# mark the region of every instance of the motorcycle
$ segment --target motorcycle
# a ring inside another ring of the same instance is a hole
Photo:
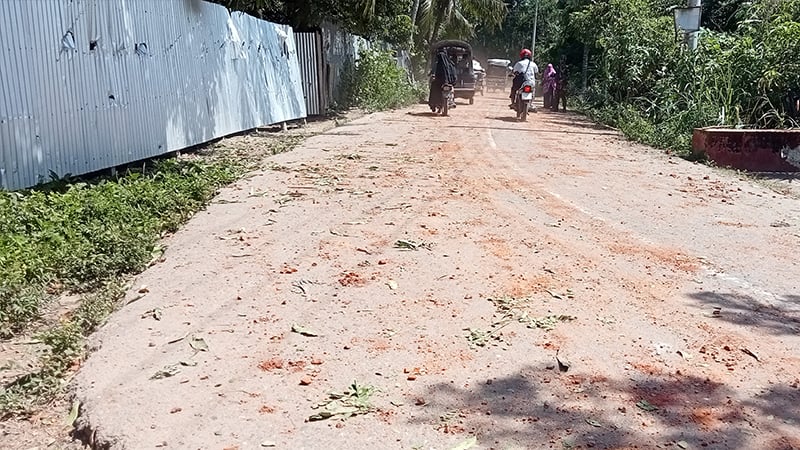
[[[442,97],[443,95],[441,113],[444,116],[448,116],[450,109],[455,107],[455,101],[454,94],[453,85],[449,84],[444,84],[442,87]]]
[[[534,94],[534,84],[528,81],[525,81],[515,94],[515,99],[513,103],[517,119],[524,122],[527,121],[528,112],[532,102]]]

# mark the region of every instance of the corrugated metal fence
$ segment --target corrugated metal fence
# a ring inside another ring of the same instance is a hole
[[[350,34],[331,24],[324,24],[318,32],[301,32],[295,33],[301,68],[301,75],[305,94],[306,106],[309,115],[321,115],[326,113],[334,101],[338,100],[341,93],[342,79],[347,65],[358,58],[359,52],[362,48],[370,48],[370,42],[361,37]]]
[[[24,188],[48,178],[51,171],[59,176],[84,174],[189,147],[239,131],[305,117],[306,111],[293,30],[288,26],[273,24],[239,13],[229,14],[225,7],[197,0],[147,0],[125,1],[82,0],[0,0],[0,188],[9,189]]]
[[[306,112],[311,116],[323,115],[329,109],[329,95],[326,82],[324,84],[324,68],[321,35],[315,32],[299,32],[294,34],[298,51],[302,85],[305,98]]]

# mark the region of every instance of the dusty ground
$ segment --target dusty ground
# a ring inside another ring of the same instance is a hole
[[[92,340],[96,350],[75,379],[84,434],[111,448],[248,449],[451,449],[475,436],[479,449],[641,448],[800,449],[800,201],[735,174],[680,160],[632,143],[573,114],[538,113],[526,124],[515,123],[500,98],[479,98],[474,106],[460,105],[449,118],[427,116],[424,107],[369,116],[309,139],[300,149],[268,159],[263,170],[227,189],[168,243],[166,260],[137,279],[150,292],[118,313]],[[376,388],[368,415],[307,422],[331,391],[343,391],[354,382]],[[424,245],[415,250],[395,247],[399,239]],[[315,338],[292,332],[293,324],[315,333]],[[542,319],[553,315],[575,317],[560,321]],[[173,376],[150,379],[164,370]]]

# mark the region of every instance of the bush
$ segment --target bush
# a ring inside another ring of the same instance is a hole
[[[419,100],[422,88],[411,83],[406,72],[398,66],[391,52],[372,49],[361,49],[358,60],[348,65],[345,69],[342,85],[344,89],[338,106],[344,108],[358,107],[370,111],[376,111],[396,108],[406,106]]]
[[[789,117],[784,109],[783,98],[789,93],[800,91],[800,0],[743,3],[735,32],[715,32],[704,29],[699,48],[695,51],[682,50],[673,41],[673,33],[661,9],[646,7],[656,2],[645,0],[612,0],[594,3],[574,15],[575,19],[587,27],[600,24],[595,33],[598,52],[592,88],[584,95],[584,110],[595,118],[618,128],[634,140],[689,155],[692,130],[697,127],[722,126],[777,128],[797,126],[796,119]]]

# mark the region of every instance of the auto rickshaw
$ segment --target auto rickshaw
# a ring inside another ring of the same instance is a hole
[[[456,73],[455,81],[452,85],[452,97],[466,99],[473,105],[477,79],[474,71],[472,49],[470,45],[464,41],[452,40],[445,40],[433,44],[431,48],[431,72],[435,71],[435,66],[436,56],[440,51],[444,50],[455,67]]]
[[[497,90],[506,91],[510,89],[511,73],[511,61],[506,59],[490,59],[487,61],[486,78],[486,86],[490,93]]]

